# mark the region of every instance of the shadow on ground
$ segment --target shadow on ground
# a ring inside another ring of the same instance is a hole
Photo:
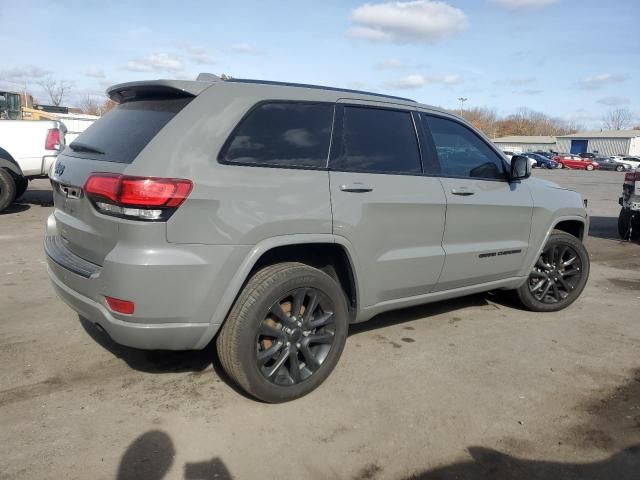
[[[151,430],[141,435],[134,440],[124,453],[121,459],[116,480],[163,480],[172,467],[176,451],[170,436],[163,431]],[[222,460],[215,458],[201,462],[185,463],[183,479],[188,480],[231,480],[232,476]]]
[[[640,444],[636,444],[617,453],[602,461],[590,463],[571,463],[522,459],[490,449],[479,447],[470,447],[468,451],[472,459],[412,475],[406,480],[474,480],[478,479],[509,480],[522,479],[537,480],[637,480],[640,475]]]
[[[30,190],[28,189],[22,196],[0,213],[0,215],[6,215],[20,213],[30,209],[33,205],[44,206],[53,206],[53,194],[52,190],[42,190],[38,189]]]

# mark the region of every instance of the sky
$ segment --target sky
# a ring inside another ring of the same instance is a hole
[[[449,108],[460,108],[459,98],[467,98],[464,108],[487,107],[504,116],[525,107],[590,128],[600,128],[603,114],[613,108],[628,108],[634,115],[634,124],[640,124],[640,0],[419,0],[409,1],[311,0],[156,1],[0,0],[0,42],[5,46],[0,64],[0,88],[18,90],[25,86],[46,104],[40,83],[47,77],[68,82],[73,86],[66,104],[78,105],[85,96],[103,97],[106,86],[127,81],[162,78],[195,78],[199,72],[223,73],[235,77],[306,83],[366,90],[412,98],[419,102]]]

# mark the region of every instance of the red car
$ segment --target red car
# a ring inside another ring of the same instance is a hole
[[[599,164],[591,159],[587,158],[581,158],[580,156],[572,154],[562,154],[554,156],[554,160],[560,164],[560,168],[581,169],[588,170],[590,171],[599,168]]]

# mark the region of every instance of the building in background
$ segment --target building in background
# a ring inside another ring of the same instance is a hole
[[[640,155],[640,130],[611,130],[607,131],[602,131],[580,132],[574,134],[559,136],[557,138],[557,147],[559,152],[578,154],[587,152],[592,153],[597,153],[605,156],[616,155],[628,155],[633,156]]]
[[[556,137],[552,136],[508,136],[493,139],[493,143],[497,145],[503,151],[521,152],[546,151],[544,152],[558,151],[556,147]]]

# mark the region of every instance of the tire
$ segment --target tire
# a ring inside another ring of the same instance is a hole
[[[326,273],[301,263],[287,262],[265,267],[253,275],[236,300],[216,340],[218,356],[225,371],[239,386],[252,396],[265,402],[274,403],[286,402],[304,396],[319,386],[329,375],[337,364],[345,345],[348,329],[348,307],[344,292],[338,283]],[[313,323],[321,323],[325,317],[329,319],[315,330],[311,330]],[[312,294],[317,296],[316,306],[312,307]],[[323,338],[329,345],[322,343],[313,340]],[[310,308],[314,309],[309,316],[303,313]],[[299,315],[291,314],[298,308]]]
[[[16,185],[13,177],[6,169],[0,168],[0,212],[7,208],[16,198]]]
[[[588,279],[590,268],[590,262],[588,252],[580,240],[572,235],[559,231],[554,231],[549,237],[543,251],[532,270],[526,282],[516,290],[518,298],[526,309],[536,312],[552,312],[564,309],[576,300],[584,289]]]
[[[622,172],[624,171],[624,167],[621,165],[617,165],[619,166],[616,166],[615,170],[618,172]]]
[[[561,163],[559,163],[557,168],[562,169],[564,168],[564,165]]]
[[[25,177],[20,177],[15,180],[16,187],[16,191],[15,198],[16,200],[20,198],[26,191],[28,187],[28,179]]]
[[[594,166],[592,165],[588,165],[584,168],[588,171],[590,171],[594,170]]]
[[[637,240],[640,236],[640,212],[633,219],[633,225],[631,225],[632,220],[632,216],[630,211],[626,209],[622,208],[619,214],[618,221],[618,232],[621,239],[628,240]],[[631,235],[628,234],[631,229]]]

